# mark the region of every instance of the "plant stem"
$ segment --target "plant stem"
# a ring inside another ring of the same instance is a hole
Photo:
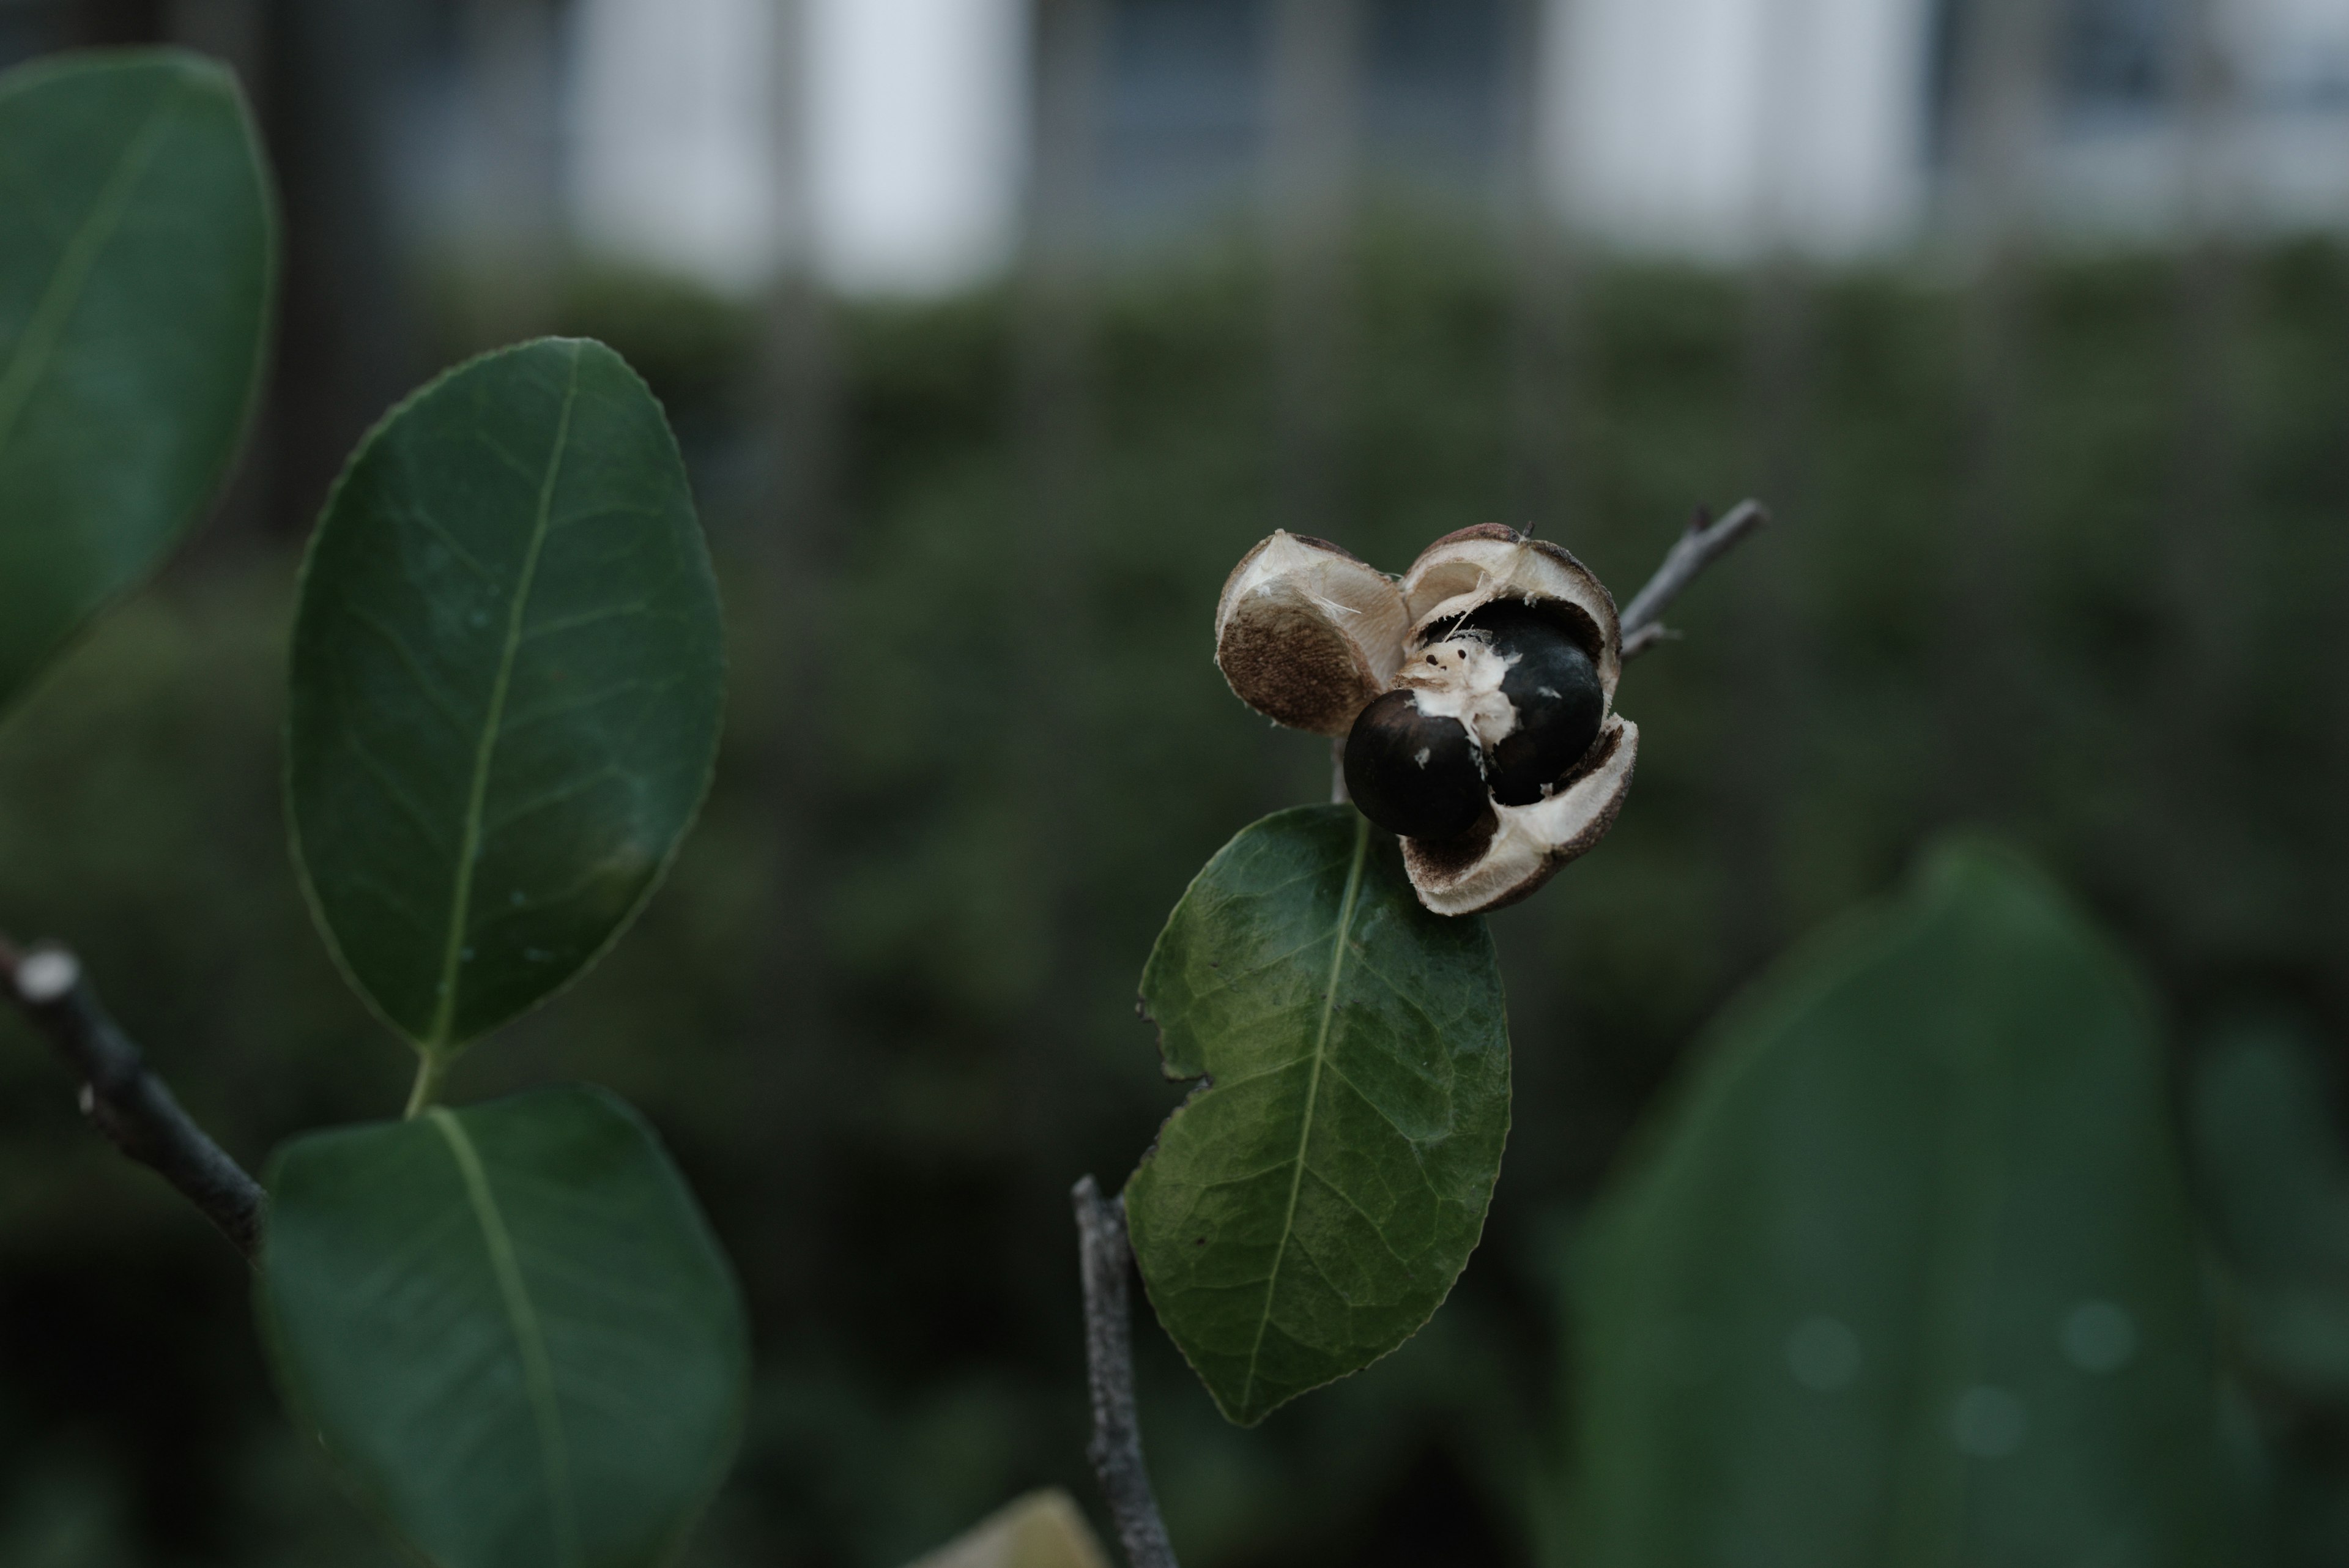
[[[1122,1199],[1105,1199],[1091,1174],[1077,1182],[1071,1195],[1079,1230],[1093,1432],[1087,1449],[1132,1568],[1179,1568],[1155,1501],[1143,1458],[1133,1390],[1128,1281],[1133,1262]]]
[[[1769,514],[1760,503],[1748,498],[1716,520],[1701,509],[1668,552],[1655,573],[1622,613],[1619,623],[1622,658],[1628,660],[1672,635],[1661,623],[1662,611],[1706,569],[1739,542],[1769,521]]]
[[[454,1054],[426,1047],[419,1049],[419,1068],[404,1114],[406,1119],[414,1119],[437,1104]]]
[[[0,989],[83,1081],[79,1105],[84,1114],[124,1155],[150,1167],[182,1194],[251,1262],[258,1261],[266,1205],[264,1189],[188,1116],[162,1081],[147,1069],[142,1054],[101,1006],[76,956],[60,946],[44,945],[22,953],[0,936]]]

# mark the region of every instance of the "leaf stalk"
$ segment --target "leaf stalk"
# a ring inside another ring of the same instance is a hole
[[[434,1107],[438,1104],[454,1054],[432,1047],[419,1047],[419,1068],[404,1114],[405,1119],[414,1119]]]

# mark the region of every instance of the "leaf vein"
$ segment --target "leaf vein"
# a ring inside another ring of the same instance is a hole
[[[161,141],[163,126],[185,88],[176,79],[160,93],[147,118],[125,147],[91,208],[59,256],[49,281],[22,330],[5,372],[0,372],[0,449],[5,449],[60,341],[105,247],[127,215],[134,190]]]
[[[442,692],[400,630],[363,604],[354,603],[349,609],[354,620],[385,642],[392,651],[429,705],[461,735],[471,728],[453,702]]]
[[[1351,945],[1349,939],[1359,897],[1369,848],[1369,823],[1366,817],[1358,821],[1355,846],[1335,929],[1331,964],[1313,1052],[1290,1189],[1242,1387],[1239,1407],[1244,1412],[1251,1407],[1265,1334],[1270,1324],[1280,1271],[1295,1234],[1296,1214],[1314,1122],[1321,1070],[1326,1059],[1346,957]],[[1308,1252],[1308,1262],[1319,1270]]]
[[[526,613],[551,521],[554,491],[568,445],[571,421],[578,389],[580,356],[574,346],[562,410],[541,483],[536,515],[509,610],[504,643],[478,742],[450,913],[435,1012],[426,1049],[446,1049],[453,1027],[475,870],[479,857],[490,777]]]
[[[428,1113],[442,1134],[466,1188],[523,1366],[524,1380],[540,1440],[541,1456],[558,1561],[568,1568],[579,1568],[582,1559],[571,1492],[567,1446],[543,1325],[523,1280],[512,1240],[471,1139],[455,1116],[437,1106]]]
[[[347,729],[342,732],[351,753],[430,845],[439,846],[444,843],[440,827],[390,768],[369,750],[357,729]]]

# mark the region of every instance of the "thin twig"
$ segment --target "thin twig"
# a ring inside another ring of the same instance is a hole
[[[21,953],[0,936],[0,992],[6,995],[83,1080],[79,1101],[83,1113],[122,1153],[155,1170],[193,1204],[250,1261],[257,1261],[265,1204],[263,1189],[191,1119],[160,1079],[147,1070],[142,1054],[99,1003],[76,956],[62,947],[46,944]]]
[[[1105,1199],[1091,1174],[1077,1182],[1071,1195],[1079,1229],[1093,1431],[1087,1450],[1133,1568],[1178,1568],[1144,1465],[1134,1398],[1128,1280],[1133,1262],[1122,1199]]]
[[[1628,660],[1673,635],[1661,621],[1664,609],[1708,567],[1744,537],[1770,521],[1765,507],[1749,498],[1715,521],[1702,508],[1669,550],[1663,562],[1620,616],[1621,657]]]

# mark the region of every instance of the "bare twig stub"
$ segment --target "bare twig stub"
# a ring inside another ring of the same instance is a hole
[[[1665,608],[1709,566],[1747,535],[1769,521],[1768,512],[1759,502],[1745,499],[1716,521],[1701,510],[1667,553],[1663,562],[1622,613],[1619,621],[1622,657],[1628,659],[1671,636],[1661,620]]]
[[[195,1206],[250,1262],[258,1256],[265,1202],[263,1189],[191,1119],[161,1080],[147,1070],[142,1054],[100,1005],[74,954],[59,946],[42,946],[21,953],[0,936],[0,988],[83,1080],[79,1105],[89,1120],[125,1154],[157,1171]]]
[[[1090,1174],[1076,1183],[1071,1195],[1079,1229],[1093,1429],[1087,1449],[1132,1568],[1178,1568],[1144,1465],[1134,1398],[1128,1282],[1133,1264],[1122,1199],[1106,1199]]]

